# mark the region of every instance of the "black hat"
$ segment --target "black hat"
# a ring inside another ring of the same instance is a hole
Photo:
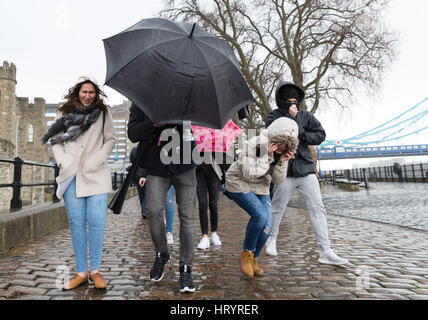
[[[298,100],[299,101],[301,100],[301,96],[297,90],[296,88],[289,86],[282,86],[279,90],[278,94],[279,94],[280,99],[284,100],[282,101],[286,101],[289,99],[294,98]]]

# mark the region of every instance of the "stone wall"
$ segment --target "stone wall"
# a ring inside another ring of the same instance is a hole
[[[0,184],[8,184],[13,182],[13,164],[8,163],[0,162]],[[14,145],[4,139],[0,139],[0,159],[12,159],[14,152]],[[0,188],[0,210],[9,209],[10,207],[10,202],[12,198],[13,192],[12,188]]]
[[[16,83],[16,67],[12,62],[9,66],[9,63],[5,61],[0,69],[0,139],[3,139],[9,141],[13,144],[15,144],[16,132],[16,97],[15,93]]]
[[[19,157],[25,161],[29,161],[44,164],[48,164],[48,147],[40,142],[41,138],[47,131],[45,116],[46,104],[44,98],[35,98],[33,103],[29,103],[29,98],[17,98],[17,113],[19,118],[18,129],[18,151]],[[45,170],[41,167],[29,165],[23,165],[22,178],[23,183],[39,183],[48,182],[45,178]],[[44,202],[44,187],[23,187],[21,192],[23,205],[39,203]]]
[[[9,213],[0,215],[0,254],[27,241],[36,239],[55,230],[66,228],[68,225],[68,220],[63,200],[58,203],[47,203],[28,206],[17,212]],[[130,187],[126,196],[126,200],[137,195],[137,191],[135,187]],[[108,202],[110,202],[116,192],[110,192]]]
[[[48,164],[48,147],[41,144],[41,137],[47,132],[46,119],[46,104],[44,98],[35,98],[34,103],[30,103],[29,98],[16,98],[16,66],[12,63],[5,61],[0,69],[0,140],[3,141],[0,145],[0,157],[12,160],[17,155],[24,161],[44,164]],[[22,183],[39,183],[48,182],[47,174],[50,173],[45,168],[27,165],[23,165],[22,178]],[[22,187],[21,194],[23,205],[39,203],[44,201],[44,187]],[[0,181],[7,183],[11,183],[13,179],[13,165],[0,164]],[[0,188],[0,209],[9,208],[12,191],[12,188]]]

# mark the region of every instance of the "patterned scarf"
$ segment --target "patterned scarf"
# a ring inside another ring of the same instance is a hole
[[[101,111],[96,104],[92,104],[88,107],[82,108],[77,106],[73,109],[66,115],[56,120],[45,135],[41,138],[42,144],[44,144],[49,141],[53,145],[65,142],[74,140],[90,128],[91,125],[96,122],[100,115]],[[71,130],[67,132],[67,131],[70,126],[78,126],[80,127]],[[51,137],[62,131],[66,132],[54,138]]]

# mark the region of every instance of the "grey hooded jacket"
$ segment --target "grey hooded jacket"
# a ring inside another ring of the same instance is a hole
[[[249,140],[244,147],[239,155],[238,160],[233,163],[226,173],[226,190],[233,193],[242,193],[253,192],[258,195],[269,195],[269,191],[270,183],[280,184],[285,180],[287,172],[288,161],[279,160],[276,164],[274,159],[269,156],[267,150],[268,141],[272,137],[279,134],[287,134],[291,139],[297,143],[296,139],[298,135],[298,127],[295,121],[285,118],[281,118],[274,122],[268,129],[264,129],[260,135]]]

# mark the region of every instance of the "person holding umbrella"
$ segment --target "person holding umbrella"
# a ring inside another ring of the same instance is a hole
[[[247,226],[243,247],[243,251],[240,256],[240,269],[247,277],[261,276],[264,272],[258,265],[256,260],[269,236],[271,229],[271,208],[269,190],[271,180],[276,184],[283,182],[286,177],[288,162],[293,156],[298,144],[298,126],[292,119],[282,118],[274,122],[268,129],[261,132],[260,136],[255,137],[248,141],[239,155],[238,160],[233,163],[226,173],[226,189],[230,197],[251,216]]]
[[[108,108],[103,101],[104,94],[100,89],[95,79],[81,76],[65,97],[67,100],[58,110],[56,119],[54,123],[42,139],[42,143],[50,142],[60,171],[56,180],[58,184],[57,195],[60,200],[63,196],[70,228],[72,241],[75,256],[77,273],[63,286],[64,291],[73,289],[83,283],[88,282],[88,250],[87,243],[89,243],[90,269],[89,279],[94,283],[95,288],[104,289],[106,284],[98,270],[101,260],[106,220],[106,212],[108,196],[112,188],[110,169],[106,161],[115,146],[114,128],[112,116]]]
[[[128,136],[132,142],[142,141],[144,146],[136,156],[142,159],[142,167],[148,169],[146,203],[150,229],[156,252],[156,259],[149,277],[154,281],[162,280],[165,264],[170,260],[162,215],[162,210],[168,189],[173,184],[175,188],[180,222],[180,292],[195,292],[191,272],[194,250],[194,211],[196,203],[196,185],[195,166],[191,156],[194,143],[182,140],[190,134],[190,127],[184,134],[183,123],[189,121],[195,124],[217,129],[223,128],[231,117],[254,100],[240,68],[239,62],[227,42],[206,31],[198,25],[158,18],[141,19],[141,21],[121,32],[104,40],[107,65],[107,70],[105,83],[125,96],[133,102],[130,111],[130,120],[128,124]],[[120,192],[111,204],[114,212],[119,213],[123,204],[125,192]],[[179,158],[178,162],[160,161],[169,157]],[[169,135],[171,141],[166,143],[159,137]],[[163,148],[171,142],[173,145],[171,149]]]
[[[131,104],[128,127],[128,137],[133,142],[141,142],[145,144],[145,152],[141,166],[147,170],[146,193],[146,208],[149,220],[149,226],[156,253],[154,264],[150,272],[150,280],[157,282],[163,278],[165,265],[171,259],[167,244],[165,225],[163,218],[163,210],[169,189],[172,184],[175,188],[178,206],[178,213],[180,221],[180,254],[179,269],[180,273],[179,284],[181,292],[194,292],[195,288],[191,272],[193,263],[195,230],[194,229],[194,212],[196,204],[196,184],[195,165],[192,161],[188,164],[183,164],[183,125],[176,125],[154,124],[137,105]],[[164,130],[170,130],[172,136],[178,139],[179,145],[172,148],[172,154],[178,150],[179,163],[164,163],[161,158],[163,147],[169,143],[161,140],[161,135]]]

